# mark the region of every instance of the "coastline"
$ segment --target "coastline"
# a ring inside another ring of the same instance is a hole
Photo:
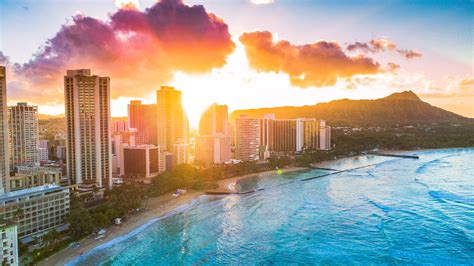
[[[64,265],[76,258],[84,254],[101,245],[113,240],[118,237],[124,236],[136,229],[147,224],[150,220],[159,218],[164,216],[181,206],[189,203],[196,199],[200,196],[204,194],[202,191],[188,191],[188,193],[176,198],[171,195],[171,193],[155,198],[150,198],[146,204],[145,210],[138,214],[131,216],[126,222],[121,225],[113,225],[107,228],[107,232],[105,237],[99,240],[94,239],[93,235],[79,241],[80,247],[68,247],[62,250],[48,258],[38,263],[38,265]]]
[[[106,244],[118,238],[125,237],[133,231],[146,226],[155,220],[171,214],[182,206],[191,203],[199,197],[205,195],[204,191],[188,191],[187,194],[177,197],[173,197],[171,193],[155,198],[150,198],[146,204],[145,210],[137,214],[130,217],[126,222],[121,225],[113,225],[107,228],[106,236],[100,240],[96,240],[93,235],[79,241],[80,247],[68,247],[38,263],[38,265],[64,265],[70,263],[76,258],[93,250],[98,247]],[[277,174],[276,170],[271,170],[259,173],[255,173],[229,178],[218,181],[218,188],[221,189],[236,192],[235,186],[238,181],[248,178],[259,176],[269,176]],[[282,169],[282,173],[287,173],[297,171],[307,170],[310,168],[304,167],[290,167]]]
[[[254,173],[235,177],[223,179],[219,181],[218,182],[218,186],[217,190],[226,190],[232,193],[238,193],[237,189],[236,188],[236,184],[241,180],[254,177],[262,177],[274,175],[278,174],[276,170],[268,170],[270,171],[266,171],[258,173]],[[308,170],[311,168],[305,167],[299,167],[294,166],[286,168],[280,169],[282,174],[285,173],[295,172],[296,171]]]
[[[95,240],[94,236],[90,236],[78,242],[81,247],[69,247],[40,262],[39,265],[64,265],[71,262],[82,254],[86,254],[99,246],[110,244],[115,240],[122,238],[126,238],[142,227],[146,227],[157,220],[180,211],[181,207],[191,203],[201,196],[205,195],[205,191],[194,191],[188,190],[187,194],[176,198],[171,196],[171,193],[158,197],[149,199],[146,205],[145,211],[139,213],[129,218],[127,222],[119,226],[113,225],[108,228],[106,236],[100,240]],[[262,172],[250,174],[219,180],[217,190],[229,191],[231,193],[237,193],[236,184],[240,181],[248,178],[269,176],[278,174],[276,170],[270,170]],[[353,155],[311,164],[315,167],[328,168],[343,161],[366,155]],[[383,152],[398,154],[405,153],[416,153],[440,149],[420,149],[418,150],[380,150]],[[297,167],[294,166],[281,169],[283,174],[297,171],[309,170],[312,168],[306,167]]]

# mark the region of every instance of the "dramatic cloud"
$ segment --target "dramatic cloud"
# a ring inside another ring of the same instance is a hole
[[[370,58],[362,56],[351,57],[345,54],[340,46],[336,42],[319,41],[314,43],[302,45],[294,45],[285,40],[275,42],[271,32],[265,31],[256,31],[242,34],[239,39],[241,43],[245,46],[246,53],[251,67],[262,72],[283,72],[288,74],[293,85],[301,87],[307,87],[314,86],[318,87],[334,85],[339,78],[347,78],[359,74],[373,74],[381,71],[379,64]]]
[[[386,38],[379,39],[374,39],[366,43],[360,42],[356,42],[348,45],[346,48],[349,52],[359,51],[365,54],[370,53],[375,53],[387,51],[394,51],[398,53],[407,59],[418,58],[422,56],[422,54],[413,50],[402,49],[398,49],[396,44]]]
[[[106,21],[82,15],[75,15],[70,23],[63,25],[59,32],[45,43],[28,63],[15,66],[11,97],[16,98],[24,98],[27,94],[35,102],[53,101],[62,102],[62,93],[51,99],[52,92],[62,91],[62,77],[67,69],[82,68],[91,68],[95,74],[111,76],[112,97],[124,96],[143,97],[170,80],[174,71],[183,71],[189,73],[203,73],[224,66],[227,56],[233,52],[235,46],[228,31],[228,26],[219,18],[211,13],[207,13],[202,5],[188,6],[180,0],[163,0],[142,12],[132,4],[127,4],[110,16],[110,20]]]

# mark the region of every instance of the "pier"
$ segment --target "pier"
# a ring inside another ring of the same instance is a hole
[[[332,171],[338,171],[337,169],[327,168],[322,167],[318,167],[311,165],[310,164],[310,168],[315,169],[321,170]]]
[[[419,156],[415,155],[411,155],[395,154],[381,153],[377,153],[373,152],[375,153],[369,153],[372,155],[382,156],[389,157],[405,158],[414,159],[419,159]]]
[[[239,194],[235,191],[233,191],[221,189],[215,189],[213,190],[209,190],[205,191],[205,194],[208,195],[224,195]]]
[[[330,173],[317,176],[313,177],[305,178],[306,179],[301,179],[301,181],[307,181],[322,177],[338,174],[343,172],[347,172],[351,171],[368,167],[374,166],[376,164],[369,164],[371,165],[366,165],[353,168],[342,170],[335,170],[335,172]]]

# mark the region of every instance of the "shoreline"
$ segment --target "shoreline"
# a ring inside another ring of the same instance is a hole
[[[134,231],[142,227],[146,227],[156,220],[167,216],[174,213],[174,211],[187,204],[190,204],[201,196],[205,195],[204,191],[196,191],[188,190],[187,194],[175,198],[170,193],[154,198],[150,198],[146,203],[145,210],[137,214],[130,217],[126,222],[121,225],[112,225],[107,228],[106,236],[102,239],[96,240],[94,234],[86,238],[76,242],[81,245],[78,247],[68,247],[38,263],[38,265],[65,265],[72,262],[77,258],[103,245],[105,245],[121,237],[126,237]],[[237,192],[235,186],[239,180],[243,180],[247,178],[261,176],[259,177],[277,175],[276,169],[262,172],[250,174],[224,179],[218,181],[218,188]],[[303,167],[290,167],[282,169],[282,173],[287,173],[295,171],[309,170],[311,168]]]
[[[218,186],[217,190],[226,190],[235,194],[239,193],[238,192],[236,188],[236,184],[240,181],[249,178],[258,177],[262,177],[274,175],[278,175],[277,170],[268,170],[270,171],[266,171],[258,173],[253,173],[245,175],[229,178],[223,179],[218,181]],[[288,173],[298,171],[309,170],[312,168],[306,167],[301,167],[291,166],[293,167],[283,168],[278,170],[282,170],[281,174]]]
[[[150,198],[146,204],[145,210],[135,215],[129,217],[127,221],[121,225],[112,225],[107,228],[107,232],[104,238],[96,240],[94,235],[91,235],[84,239],[76,242],[81,245],[78,247],[68,247],[38,263],[38,265],[64,265],[71,262],[76,258],[91,251],[92,250],[117,238],[124,237],[128,234],[145,225],[154,219],[159,219],[167,215],[182,206],[191,203],[191,202],[204,194],[202,191],[188,191],[188,193],[176,198],[171,195],[171,193],[155,198]]]
[[[102,239],[96,240],[93,235],[79,241],[80,247],[68,247],[62,250],[48,258],[38,263],[38,265],[64,265],[72,262],[81,255],[86,254],[101,246],[105,247],[109,244],[113,245],[115,240],[122,241],[119,239],[131,237],[137,233],[141,232],[140,228],[144,228],[160,219],[181,211],[181,208],[186,206],[205,194],[205,190],[199,191],[188,190],[188,193],[176,198],[171,196],[171,193],[154,198],[150,198],[146,203],[145,210],[129,218],[128,221],[121,225],[113,225],[107,228],[107,235]],[[240,181],[248,178],[269,176],[278,174],[276,170],[267,171],[223,179],[218,181],[218,190],[226,190],[237,194],[236,184]],[[312,166],[319,167],[329,167],[345,160],[350,160],[360,156],[368,156],[366,155],[357,155],[341,157],[336,159],[313,163]],[[388,152],[396,154],[405,153],[414,153],[445,149],[421,149],[417,150],[381,150],[381,152]],[[281,169],[283,173],[307,170],[311,170],[311,167],[299,167],[294,166]],[[462,148],[453,148],[456,149],[464,149]]]

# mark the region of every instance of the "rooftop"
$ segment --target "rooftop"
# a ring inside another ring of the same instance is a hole
[[[5,193],[2,195],[0,195],[0,202],[4,202],[28,196],[50,192],[60,191],[66,189],[68,189],[55,184],[48,184],[46,185],[38,186],[36,187],[19,190]]]

